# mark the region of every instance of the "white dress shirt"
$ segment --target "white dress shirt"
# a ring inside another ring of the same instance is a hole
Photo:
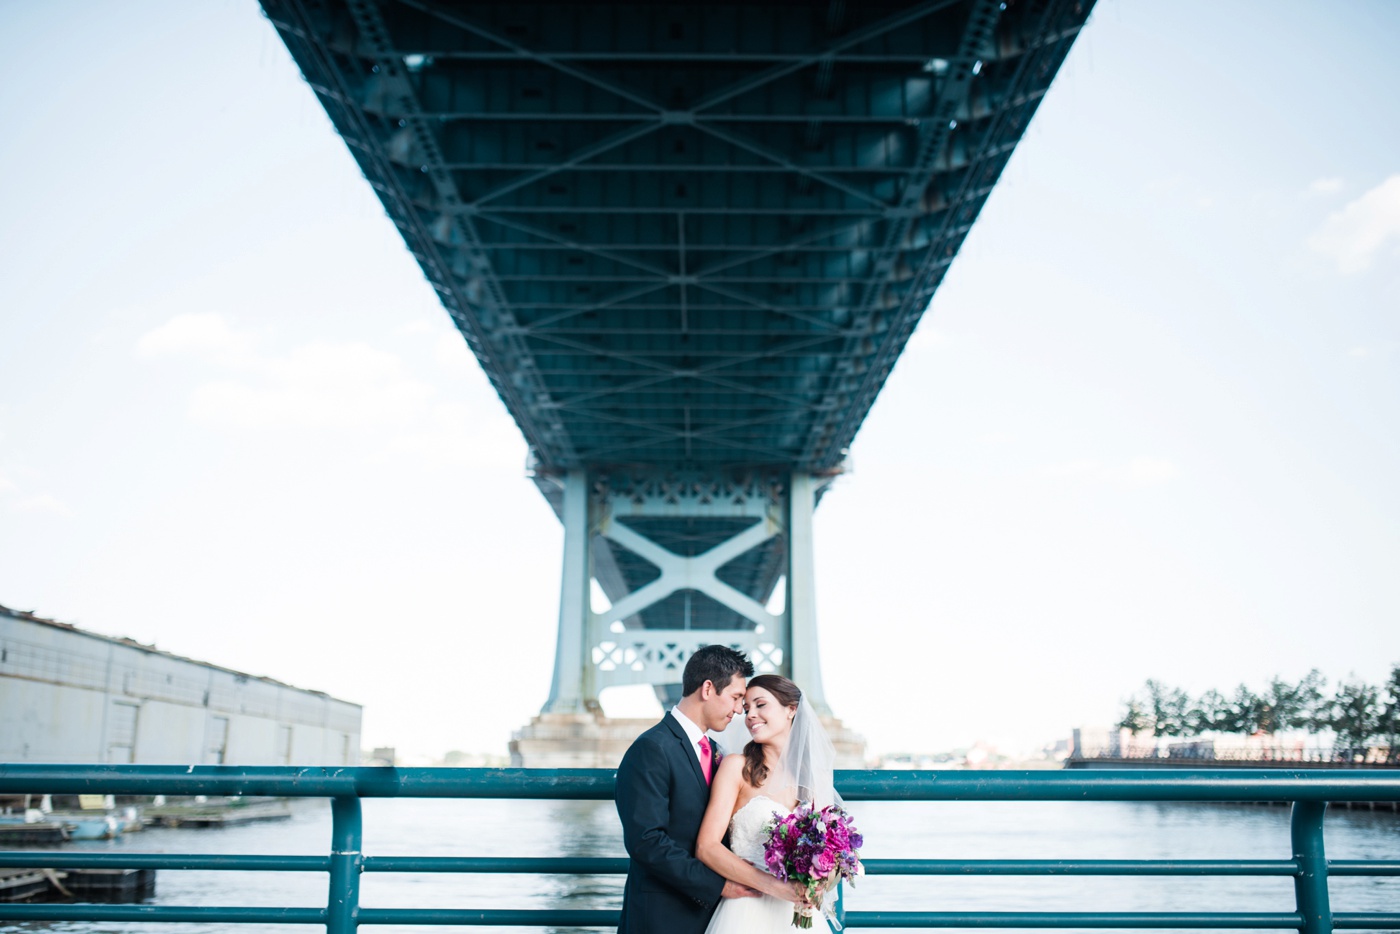
[[[672,706],[670,713],[680,724],[688,737],[703,772],[706,766],[705,758],[702,754],[699,745],[701,738],[705,737],[705,731],[691,720],[679,710],[678,706]],[[715,747],[715,741],[711,738],[709,741],[712,751]]]

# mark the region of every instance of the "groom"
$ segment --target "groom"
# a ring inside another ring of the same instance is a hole
[[[721,897],[750,897],[759,893],[724,879],[695,858],[695,842],[709,796],[709,784],[720,758],[705,731],[723,731],[735,714],[742,713],[746,679],[753,676],[754,668],[745,655],[721,644],[699,648],[687,662],[682,675],[682,699],[659,723],[639,736],[626,753],[617,772],[615,800],[623,828],[624,843],[631,860],[625,888],[619,934],[702,934]]]

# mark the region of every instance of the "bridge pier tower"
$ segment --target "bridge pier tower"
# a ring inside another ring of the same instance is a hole
[[[650,685],[666,709],[679,698],[681,673],[690,654],[703,645],[722,642],[748,654],[758,672],[776,672],[796,680],[831,731],[846,768],[863,765],[863,741],[833,718],[823,690],[816,626],[812,517],[817,501],[833,477],[770,471],[685,472],[574,471],[560,477],[536,477],[565,527],[559,622],[552,685],[543,710],[511,742],[512,764],[530,767],[614,767],[636,735],[654,721],[609,719],[602,714],[600,692],[619,685]],[[594,606],[595,586],[607,599],[608,606]]]

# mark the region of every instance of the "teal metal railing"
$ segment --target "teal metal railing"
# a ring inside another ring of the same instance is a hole
[[[58,904],[0,904],[0,920],[49,921],[287,923],[323,926],[329,934],[352,934],[359,926],[384,924],[616,927],[619,910],[545,909],[385,909],[360,906],[359,881],[364,872],[625,874],[627,859],[556,857],[516,858],[380,857],[363,855],[362,797],[606,800],[614,794],[614,772],[599,770],[542,770],[0,765],[0,794],[239,795],[330,798],[332,805],[332,840],[327,856],[193,855],[0,851],[0,868],[129,868],[326,872],[329,880],[326,908],[285,907]],[[1278,860],[983,860],[869,859],[865,864],[870,875],[1288,876],[1294,880],[1294,904],[1278,912],[995,912],[851,911],[843,919],[853,928],[1130,928],[1295,929],[1305,934],[1400,927],[1400,912],[1333,913],[1327,880],[1334,876],[1400,876],[1400,860],[1328,861],[1323,846],[1323,821],[1328,802],[1400,801],[1400,773],[1287,770],[1107,770],[1098,772],[852,771],[838,773],[837,786],[847,801],[1087,801],[1292,802],[1292,855]]]

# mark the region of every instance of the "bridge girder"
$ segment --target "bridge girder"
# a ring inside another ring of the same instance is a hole
[[[880,2],[593,3],[569,2],[452,3],[447,0],[263,0],[265,8],[529,442],[540,471],[555,473],[604,465],[773,466],[822,473],[838,465],[1090,10],[1088,0],[887,0]]]

